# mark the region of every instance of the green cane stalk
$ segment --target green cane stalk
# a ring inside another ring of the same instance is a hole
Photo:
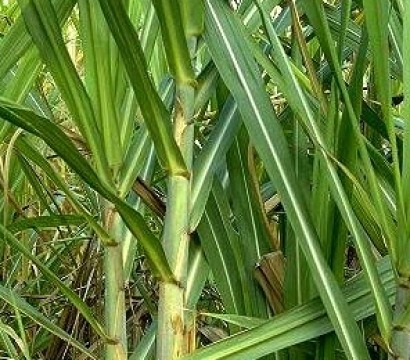
[[[190,332],[186,332],[187,324],[185,291],[186,285],[188,261],[190,202],[190,179],[176,174],[170,174],[168,181],[168,197],[163,239],[163,246],[175,278],[178,284],[161,283],[158,316],[157,359],[164,360],[177,358],[188,352]],[[195,40],[186,39],[185,35],[188,24],[187,17],[180,14],[187,14],[184,4],[180,7],[178,2],[167,0],[157,0],[153,1],[160,23],[167,58],[171,74],[175,77],[177,89],[177,96],[174,111],[174,136],[189,171],[191,170],[194,135],[192,121],[194,114],[195,79],[187,40],[191,42],[191,50],[195,50]],[[198,30],[199,26],[190,24],[188,28]]]

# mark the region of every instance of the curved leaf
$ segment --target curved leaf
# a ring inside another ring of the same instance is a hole
[[[206,0],[206,30],[205,37],[213,58],[226,84],[235,98],[252,141],[265,165],[267,171],[278,191],[293,227],[297,235],[313,276],[317,288],[334,326],[348,358],[353,359],[369,359],[368,354],[358,328],[350,314],[345,300],[324,258],[320,248],[318,237],[311,218],[297,182],[285,137],[266,93],[256,65],[239,36],[237,20],[230,14],[226,5],[217,0]]]

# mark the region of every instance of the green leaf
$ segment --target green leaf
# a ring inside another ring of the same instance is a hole
[[[241,119],[234,100],[231,96],[227,101],[222,109],[215,127],[212,131],[207,141],[199,154],[195,160],[192,173],[191,198],[190,230],[196,229],[204,211],[205,207],[212,185],[212,183],[215,172],[224,160],[226,154],[232,143],[241,123]]]
[[[12,27],[2,39],[0,43],[0,53],[4,55],[0,59],[0,79],[4,78],[6,74],[30,48],[34,49],[33,43],[30,35],[26,30],[23,17],[21,15],[12,26]],[[54,0],[52,2],[56,9],[57,17],[60,24],[64,24],[68,18],[75,4],[75,0]]]
[[[116,174],[123,160],[122,149],[122,145],[120,137],[120,118],[115,103],[114,79],[110,74],[112,65],[111,58],[112,53],[118,49],[113,49],[112,38],[102,12],[98,3],[94,1],[82,0],[79,3],[80,20],[85,61],[85,69],[87,89],[96,115],[95,117],[102,136],[105,152],[109,166]]]
[[[152,358],[152,354],[154,349],[155,341],[156,336],[157,326],[156,322],[153,322],[138,344],[134,351],[128,360],[148,360]]]
[[[358,328],[350,314],[346,303],[325,260],[321,251],[317,234],[296,180],[294,169],[283,132],[274,112],[254,61],[250,56],[249,50],[243,43],[239,24],[236,18],[229,11],[228,7],[215,0],[206,0],[206,29],[205,38],[214,60],[227,86],[233,94],[240,110],[251,139],[265,165],[267,171],[278,191],[301,246],[304,252],[317,288],[334,326],[348,358],[353,359],[369,359],[368,354]]]
[[[403,55],[404,59],[403,80],[404,94],[403,117],[408,120],[404,131],[403,148],[403,166],[402,181],[403,193],[405,204],[405,211],[406,217],[402,219],[403,223],[400,224],[400,228],[403,233],[398,246],[398,269],[403,275],[405,278],[410,272],[410,262],[407,256],[405,255],[409,249],[409,241],[410,227],[409,223],[410,209],[410,127],[408,124],[410,117],[410,44],[410,22],[409,20],[410,8],[406,2],[403,29]]]
[[[303,305],[294,308],[248,330],[232,336],[199,350],[182,358],[188,360],[216,360],[221,359],[228,360],[249,358],[256,359],[275,352],[334,331],[332,324],[321,301],[317,298]],[[346,285],[343,292],[349,304],[350,311],[358,321],[373,315],[375,306],[369,306],[372,297],[371,292],[363,276],[358,276]],[[387,257],[378,263],[378,270],[384,286],[392,304],[395,294],[395,283],[394,276],[391,266],[390,259]],[[259,323],[259,319],[248,319],[241,317],[236,317],[228,314],[219,316],[222,320],[233,321],[246,327]]]
[[[35,228],[48,229],[57,227],[62,226],[68,226],[72,225],[76,226],[84,224],[85,220],[83,216],[75,215],[50,215],[48,216],[40,216],[32,218],[27,218],[16,221],[11,224],[6,228],[12,233],[17,233],[29,229]]]
[[[18,346],[25,358],[25,359],[29,360],[31,359],[26,345],[23,341],[17,334],[12,327],[7,325],[0,320],[0,333],[3,338],[3,342],[5,339],[4,338],[5,334],[8,338],[12,338],[14,341]],[[16,358],[18,357],[18,354],[16,350],[9,340],[5,340],[8,342],[8,344],[6,347],[10,348],[7,351],[13,356]]]
[[[17,310],[31,318],[34,322],[38,324],[50,332],[73,346],[92,359],[97,359],[91,352],[80,343],[71,336],[56,325],[45,316],[38,311],[38,310],[21,298],[18,294],[0,284],[0,298],[11,306],[17,309]]]
[[[362,227],[355,216],[350,204],[349,199],[329,155],[330,152],[317,124],[315,117],[293,73],[278,37],[270,23],[267,14],[262,11],[262,15],[264,19],[264,24],[273,47],[273,54],[277,61],[278,67],[283,76],[285,87],[283,90],[293,110],[305,123],[319,151],[322,152],[323,160],[323,164],[326,168],[326,174],[328,178],[330,190],[341,214],[348,228],[352,234],[358,253],[369,282],[372,288],[377,311],[378,323],[381,329],[383,335],[387,340],[391,324],[391,309],[386,296],[381,285],[374,263],[374,256],[372,250],[365,233]],[[360,111],[361,100],[355,100],[358,102]]]
[[[120,4],[115,0],[99,0],[99,2],[120,52],[130,81],[133,88],[148,130],[154,143],[157,154],[164,167],[172,174],[187,176],[187,169],[182,156],[172,134],[170,116],[154,87],[147,71],[147,66],[137,34],[122,4]],[[145,91],[139,91],[142,87]]]
[[[239,315],[229,314],[209,313],[203,312],[202,311],[201,316],[215,318],[215,319],[219,319],[228,323],[236,325],[242,328],[249,329],[259,326],[264,325],[262,324],[266,323],[266,319],[262,319],[254,317],[243,316]]]
[[[238,314],[244,314],[244,302],[242,284],[240,272],[242,268],[240,263],[238,263],[238,252],[234,249],[238,247],[238,235],[234,232],[229,220],[229,206],[220,183],[215,179],[213,189],[209,196],[202,219],[198,226],[198,233],[200,238],[201,244],[218,288],[228,312]]]
[[[103,327],[100,322],[96,319],[91,310],[83,300],[57,277],[53,271],[52,271],[28,249],[10,232],[2,225],[0,223],[0,232],[2,236],[2,240],[9,244],[13,248],[32,261],[44,275],[47,279],[60,289],[60,290],[73,304],[90,324],[95,331],[101,336],[107,340],[109,340],[106,335]]]
[[[41,2],[37,0],[22,0],[22,13],[29,32],[40,53],[51,72],[54,80],[58,86],[75,122],[91,150],[94,155],[94,159],[99,175],[103,178],[106,183],[110,184],[111,180],[106,156],[100,140],[101,135],[89,97],[71,59],[64,42],[53,5],[49,2]]]
[[[186,12],[186,4],[179,1],[157,0],[151,0],[156,10],[160,22],[164,48],[167,58],[171,74],[173,75],[178,83],[184,83],[193,84],[195,79],[187,44],[184,34],[183,19],[181,15],[180,2],[185,10]],[[203,12],[203,2],[201,0],[196,2],[195,6],[197,14]]]
[[[50,121],[35,114],[30,111],[18,106],[0,100],[0,116],[5,119],[43,139],[77,174],[95,190],[108,200],[114,203],[120,215],[129,228],[132,233],[140,240],[153,267],[154,272],[165,281],[173,281],[173,276],[164,252],[158,240],[153,234],[146,223],[143,217],[134,209],[115,194],[101,182],[99,178],[92,168],[61,129]]]
[[[235,139],[228,153],[227,160],[227,166],[230,180],[229,185],[229,189],[232,196],[232,207],[240,240],[240,258],[237,263],[244,268],[243,292],[249,296],[244,297],[246,308],[246,314],[250,316],[261,317],[268,317],[268,311],[266,305],[266,299],[261,290],[259,285],[255,280],[253,275],[256,264],[261,260],[262,256],[273,250],[273,244],[270,244],[270,236],[262,212],[263,206],[256,188],[251,173],[251,159],[254,155],[249,143],[249,138],[247,134],[246,129],[242,127]]]

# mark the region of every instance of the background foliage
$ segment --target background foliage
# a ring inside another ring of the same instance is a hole
[[[202,1],[179,0],[9,0],[0,4],[0,209],[2,220],[0,227],[0,357],[15,359],[230,359],[259,358],[287,360],[331,359],[410,359],[410,139],[409,118],[410,6],[403,0],[285,0]]]

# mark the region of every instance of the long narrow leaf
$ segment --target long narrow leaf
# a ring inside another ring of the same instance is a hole
[[[193,354],[183,358],[187,360],[214,360],[221,359],[228,360],[249,358],[256,359],[266,355],[315,338],[334,331],[330,320],[323,305],[318,298],[275,317],[255,327],[197,351]],[[374,314],[374,306],[368,306],[372,296],[370,290],[362,276],[353,281],[344,288],[344,293],[356,320],[364,319]],[[395,282],[389,258],[385,258],[378,265],[379,274],[383,281],[383,285],[389,295],[389,299],[393,304],[395,293]],[[261,321],[257,319],[249,321],[237,318],[238,323],[245,327],[254,325]],[[225,320],[229,320],[229,314]]]
[[[147,66],[138,37],[132,24],[123,6],[114,0],[99,0],[99,2],[122,56],[125,67],[136,97],[141,109],[145,122],[155,146],[158,155],[162,162],[163,166],[172,173],[187,176],[187,170],[184,161],[172,134],[171,127],[170,116],[164,105],[155,90],[147,71]],[[140,91],[142,87],[144,91]]]
[[[119,213],[133,234],[140,240],[144,247],[148,257],[151,261],[155,273],[166,281],[172,281],[173,276],[164,252],[158,240],[151,231],[140,214],[115,194],[101,182],[99,178],[87,161],[81,155],[71,141],[60,128],[48,120],[38,116],[26,109],[13,105],[8,102],[0,101],[0,116],[16,125],[21,127],[41,138],[81,177],[95,190],[110,201],[114,203]]]
[[[306,206],[303,195],[298,187],[286,141],[282,130],[265,92],[254,61],[249,58],[249,52],[238,40],[238,26],[226,7],[220,1],[206,0],[206,40],[215,62],[228,86],[234,95],[251,138],[263,161],[269,174],[277,188],[294,229],[300,241],[318,290],[346,353],[349,359],[368,359],[369,356],[356,324],[349,313],[347,305],[321,252],[319,240]]]

